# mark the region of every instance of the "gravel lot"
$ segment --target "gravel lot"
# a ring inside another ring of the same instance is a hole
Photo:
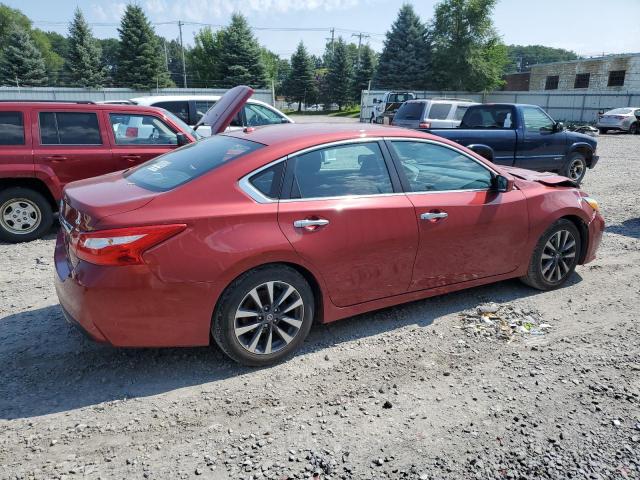
[[[600,200],[608,226],[597,261],[580,268],[568,287],[543,294],[512,280],[314,327],[302,352],[286,363],[267,369],[241,368],[227,360],[216,348],[119,350],[91,343],[64,322],[52,287],[54,235],[28,244],[0,246],[0,478],[182,478],[243,479],[272,478],[373,479],[548,478],[623,479],[640,478],[640,216],[637,193],[640,182],[640,136],[610,135],[600,137],[600,165],[588,172],[583,188]]]

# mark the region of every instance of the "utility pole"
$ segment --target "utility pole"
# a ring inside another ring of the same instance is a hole
[[[334,50],[334,44],[335,28],[332,27],[330,30],[331,34],[331,50],[332,56],[333,58]]]
[[[165,58],[165,63],[167,71],[169,71],[169,65],[168,54],[166,38],[163,37],[164,50]]]
[[[352,34],[352,37],[358,37],[357,66],[358,69],[360,66],[361,53],[361,49],[362,39],[364,38],[368,38],[371,36],[362,33],[361,31],[360,33],[356,34]]]
[[[179,36],[181,51],[182,60],[183,80],[183,88],[187,88],[187,79],[186,70],[185,57],[183,41],[183,37],[182,30],[183,23],[180,19],[178,22],[179,32]]]

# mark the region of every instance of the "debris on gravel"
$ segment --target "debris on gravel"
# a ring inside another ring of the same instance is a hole
[[[462,329],[475,335],[486,337],[494,337],[502,340],[511,341],[519,335],[543,335],[553,327],[544,321],[540,312],[536,310],[526,311],[508,304],[502,305],[492,303],[479,306],[475,309],[464,311],[461,315],[463,322]]]

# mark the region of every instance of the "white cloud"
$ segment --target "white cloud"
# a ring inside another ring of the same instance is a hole
[[[91,8],[93,15],[95,19],[101,22],[120,21],[121,18],[126,8],[127,2],[113,2],[105,8],[104,6],[97,4],[93,4]]]

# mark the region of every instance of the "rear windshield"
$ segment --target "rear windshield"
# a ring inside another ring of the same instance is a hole
[[[395,119],[400,120],[420,120],[426,103],[420,102],[406,102],[399,108],[395,115]]]
[[[263,144],[228,136],[216,135],[204,140],[199,141],[158,157],[135,168],[125,174],[125,178],[143,188],[154,191],[168,191],[192,180],[231,160],[244,156],[264,146]]]

